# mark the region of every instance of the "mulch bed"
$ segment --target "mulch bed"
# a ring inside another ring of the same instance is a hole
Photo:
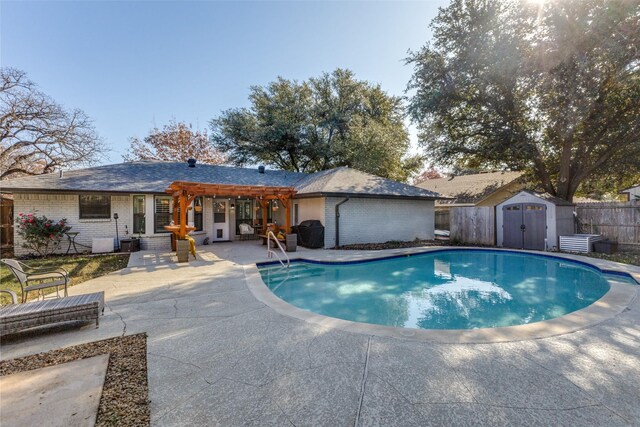
[[[362,244],[343,245],[332,249],[347,250],[380,250],[391,249],[408,248],[426,246],[450,246],[451,244],[449,240],[415,240],[411,241],[389,241],[384,243]]]
[[[97,417],[96,426],[150,426],[150,415],[148,395],[147,368],[146,333],[122,337],[118,337],[74,346],[0,362],[0,376],[46,367],[104,354],[110,354],[108,366]]]

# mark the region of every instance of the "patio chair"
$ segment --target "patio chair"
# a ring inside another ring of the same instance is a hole
[[[53,299],[8,305],[0,308],[0,336],[15,333],[25,329],[62,322],[75,321],[96,321],[96,329],[99,325],[99,315],[104,313],[104,290],[100,292]]]
[[[6,289],[0,289],[0,294],[4,293],[8,294],[11,300],[11,301],[8,305],[12,304],[16,304],[18,303],[18,299],[17,295],[14,291]],[[0,306],[1,308],[1,304]]]
[[[255,229],[248,224],[244,223],[240,223],[238,227],[240,232],[241,240],[243,240],[247,238],[252,238],[255,234]]]
[[[44,290],[48,288],[56,288],[56,297],[60,299],[60,287],[64,287],[64,296],[68,296],[67,289],[69,278],[68,272],[64,268],[46,269],[31,267],[21,262],[14,259],[2,259],[0,261],[9,268],[20,284],[22,292],[21,302],[26,303],[28,292],[33,291],[37,291],[38,295],[38,300],[41,294],[44,301],[45,297]]]

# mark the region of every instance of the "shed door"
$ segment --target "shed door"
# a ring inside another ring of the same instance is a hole
[[[544,242],[546,235],[546,206],[542,204],[530,204],[523,204],[523,215],[524,232],[523,234],[524,242],[523,249],[544,250],[545,248]]]
[[[513,204],[509,205],[503,206],[503,247],[522,249],[523,247],[523,234],[521,226],[523,225],[522,204]]]
[[[546,206],[542,204],[528,203],[507,205],[503,207],[503,247],[522,249],[545,250],[544,242],[546,235]]]

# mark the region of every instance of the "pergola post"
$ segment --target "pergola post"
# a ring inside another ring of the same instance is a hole
[[[164,226],[166,230],[173,232],[177,239],[184,239],[189,231],[195,228],[187,225],[188,214],[187,210],[189,206],[197,196],[210,195],[220,195],[226,197],[240,197],[255,198],[261,209],[263,218],[262,233],[267,234],[268,208],[270,200],[280,200],[286,209],[285,231],[290,233],[291,219],[291,199],[296,193],[295,189],[291,187],[262,186],[223,184],[215,184],[180,181],[174,181],[165,192],[173,196],[173,225]]]
[[[174,225],[177,225],[179,221],[178,213],[179,211],[179,198],[178,196],[174,196],[173,199],[173,221]]]
[[[267,230],[268,210],[268,200],[265,200],[259,199],[259,201],[262,211],[262,220],[263,218],[262,225],[262,235],[266,235]]]
[[[287,203],[285,211],[286,211],[285,233],[287,233],[287,234],[291,232],[291,220],[290,203]]]
[[[282,204],[285,208],[285,233],[290,233],[291,218],[291,214],[290,210],[291,204],[291,200],[288,196],[278,195],[278,198]]]
[[[187,209],[187,198],[186,191],[182,191],[179,197],[180,207],[180,226],[178,238],[184,239],[186,235]]]

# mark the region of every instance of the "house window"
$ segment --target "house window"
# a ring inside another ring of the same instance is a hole
[[[225,223],[226,221],[226,202],[215,202],[213,203],[214,207],[214,223]]]
[[[295,203],[297,204],[294,204],[294,216],[293,221],[294,225],[298,225],[299,217],[299,204]]]
[[[155,196],[154,203],[155,201],[154,224],[154,233],[164,233],[169,232],[163,228],[165,227],[163,226],[170,225],[172,218],[172,211],[171,207],[172,203],[172,198],[169,196]]]
[[[144,234],[146,229],[145,220],[145,195],[137,195],[133,197],[133,234]]]
[[[193,216],[194,220],[195,231],[203,231],[203,198],[204,197],[200,196],[195,198],[194,203],[194,212]]]
[[[109,195],[94,195],[90,194],[88,195],[84,194],[79,196],[79,219],[109,219],[111,210],[110,208],[111,198]]]

